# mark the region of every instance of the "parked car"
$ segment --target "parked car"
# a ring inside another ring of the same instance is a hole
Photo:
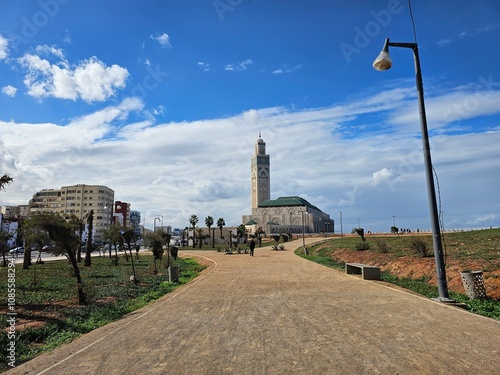
[[[13,249],[12,249],[8,252],[11,254],[24,254],[24,251],[25,249],[22,245],[21,247],[17,247]]]

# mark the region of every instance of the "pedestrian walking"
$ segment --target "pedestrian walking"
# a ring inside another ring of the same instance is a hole
[[[255,242],[254,238],[253,237],[250,241],[249,245],[250,251],[250,256],[254,256]]]

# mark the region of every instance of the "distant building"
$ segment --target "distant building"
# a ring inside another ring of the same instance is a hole
[[[18,230],[19,226],[18,219],[10,216],[5,215],[4,213],[0,213],[0,231],[8,234],[11,236],[8,239],[6,244],[8,249],[12,248],[17,246],[17,239]]]
[[[7,218],[14,217],[19,214],[17,206],[7,206],[3,205],[5,206],[0,206],[0,214],[4,216],[3,217]]]
[[[131,226],[130,221],[130,204],[126,202],[118,201],[116,201],[114,205],[114,224],[118,224],[122,226]]]
[[[130,213],[130,224],[131,226],[134,230],[134,232],[137,237],[141,237],[142,236],[141,219],[141,214],[139,211],[131,210]]]
[[[334,232],[334,222],[329,215],[299,196],[280,197],[274,200],[270,199],[270,157],[266,152],[265,143],[259,134],[255,147],[255,152],[251,159],[251,191],[252,211],[251,215],[243,215],[242,221],[249,233],[254,233],[260,228],[268,234],[279,233],[286,233],[299,234],[303,232],[308,233]]]
[[[50,212],[57,213],[68,219],[72,215],[85,222],[91,210],[94,214],[93,226],[94,230],[94,241],[98,242],[102,241],[102,233],[112,224],[114,195],[114,191],[106,186],[99,185],[95,185],[77,184],[79,185],[64,186],[59,189],[44,189],[34,194],[28,205],[28,211],[24,217],[28,216],[28,214],[39,212]]]

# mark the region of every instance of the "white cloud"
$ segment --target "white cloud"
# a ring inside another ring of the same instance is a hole
[[[8,40],[1,35],[0,36],[0,60],[2,60],[8,57],[8,51],[9,53],[8,44]]]
[[[70,45],[72,42],[71,35],[69,31],[69,30],[66,29],[65,32],[64,39],[63,37],[63,42],[68,45]]]
[[[429,219],[421,140],[396,124],[377,130],[367,126],[354,137],[349,136],[354,128],[368,121],[362,117],[368,114],[370,119],[377,114],[388,119],[401,115],[396,108],[407,101],[414,104],[413,87],[407,91],[403,88],[361,97],[330,107],[292,111],[282,107],[252,109],[235,116],[200,121],[156,123],[144,114],[144,105],[139,99],[131,99],[75,119],[66,124],[27,124],[11,122],[0,123],[0,169],[15,177],[15,185],[2,195],[3,202],[26,203],[37,189],[80,183],[104,184],[115,190],[117,199],[129,202],[146,217],[146,226],[151,227],[153,214],[164,214],[165,222],[183,228],[191,215],[223,217],[228,225],[240,224],[241,215],[250,213],[250,160],[259,131],[268,146],[266,150],[271,156],[271,196],[300,195],[337,219],[339,210],[343,212],[344,229],[356,226],[358,218],[362,227],[375,231],[389,229],[395,214],[399,227],[429,229]],[[445,132],[431,139],[432,156],[439,179],[440,196],[445,214],[445,226],[499,226],[498,206],[492,205],[500,184],[499,163],[500,124],[486,132],[473,131],[449,135]],[[450,107],[458,98],[447,94],[430,94],[431,112]],[[394,96],[396,105],[383,105],[383,100]],[[461,92],[466,97],[466,87],[451,91]],[[470,86],[469,95],[476,94],[475,87]],[[145,117],[141,122],[136,120],[142,113]]]
[[[210,64],[200,61],[197,64],[199,68],[203,70],[204,71],[210,71]]]
[[[290,68],[285,65],[283,66],[285,67],[272,71],[272,74],[276,74],[291,73],[301,69],[302,67],[302,65],[298,64],[300,65],[295,65],[294,67]]]
[[[162,48],[171,48],[170,38],[168,34],[164,33],[160,34],[151,35],[150,38],[158,42]]]
[[[247,59],[245,60],[240,62],[236,64],[229,64],[225,65],[225,70],[228,71],[240,71],[247,70],[249,65],[253,64],[253,62],[251,59]]]
[[[57,58],[57,62],[53,63],[34,54],[25,54],[19,61],[23,68],[27,70],[24,82],[28,90],[28,94],[36,98],[52,97],[73,100],[81,99],[87,102],[104,101],[115,94],[117,90],[125,87],[125,82],[129,74],[127,70],[117,65],[107,66],[94,56],[86,60],[81,61],[76,65],[72,67],[64,57],[62,50],[46,46],[38,46],[36,52],[40,54],[49,54]]]
[[[496,23],[498,24],[489,24],[482,26],[477,27],[475,30],[471,31],[463,31],[458,34],[457,38],[460,39],[469,39],[474,38],[479,35],[483,33],[485,33],[496,30],[500,27],[500,23]],[[439,47],[443,47],[455,41],[454,40],[449,38],[443,38],[436,43]]]
[[[36,53],[40,55],[46,55],[48,56],[53,55],[57,57],[61,60],[64,60],[64,53],[62,49],[59,49],[52,46],[44,45],[37,45],[35,49]]]
[[[9,85],[2,87],[2,93],[10,97],[15,97],[15,96],[17,92],[17,88],[14,87],[10,85]]]
[[[441,47],[445,46],[451,43],[452,41],[453,40],[446,38],[444,38],[440,40],[435,44]]]

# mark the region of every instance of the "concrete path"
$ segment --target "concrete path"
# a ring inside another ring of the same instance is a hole
[[[89,333],[58,349],[40,356],[12,370],[7,374],[187,374],[191,375],[248,374],[254,375],[275,374],[455,374],[500,374],[500,322],[474,315],[462,310],[370,281],[365,281],[305,260],[293,254],[292,249],[301,245],[302,240],[287,244],[287,251],[272,251],[268,248],[257,248],[254,256],[201,251],[188,252],[210,259],[211,266],[196,280],[142,309],[118,321]]]

